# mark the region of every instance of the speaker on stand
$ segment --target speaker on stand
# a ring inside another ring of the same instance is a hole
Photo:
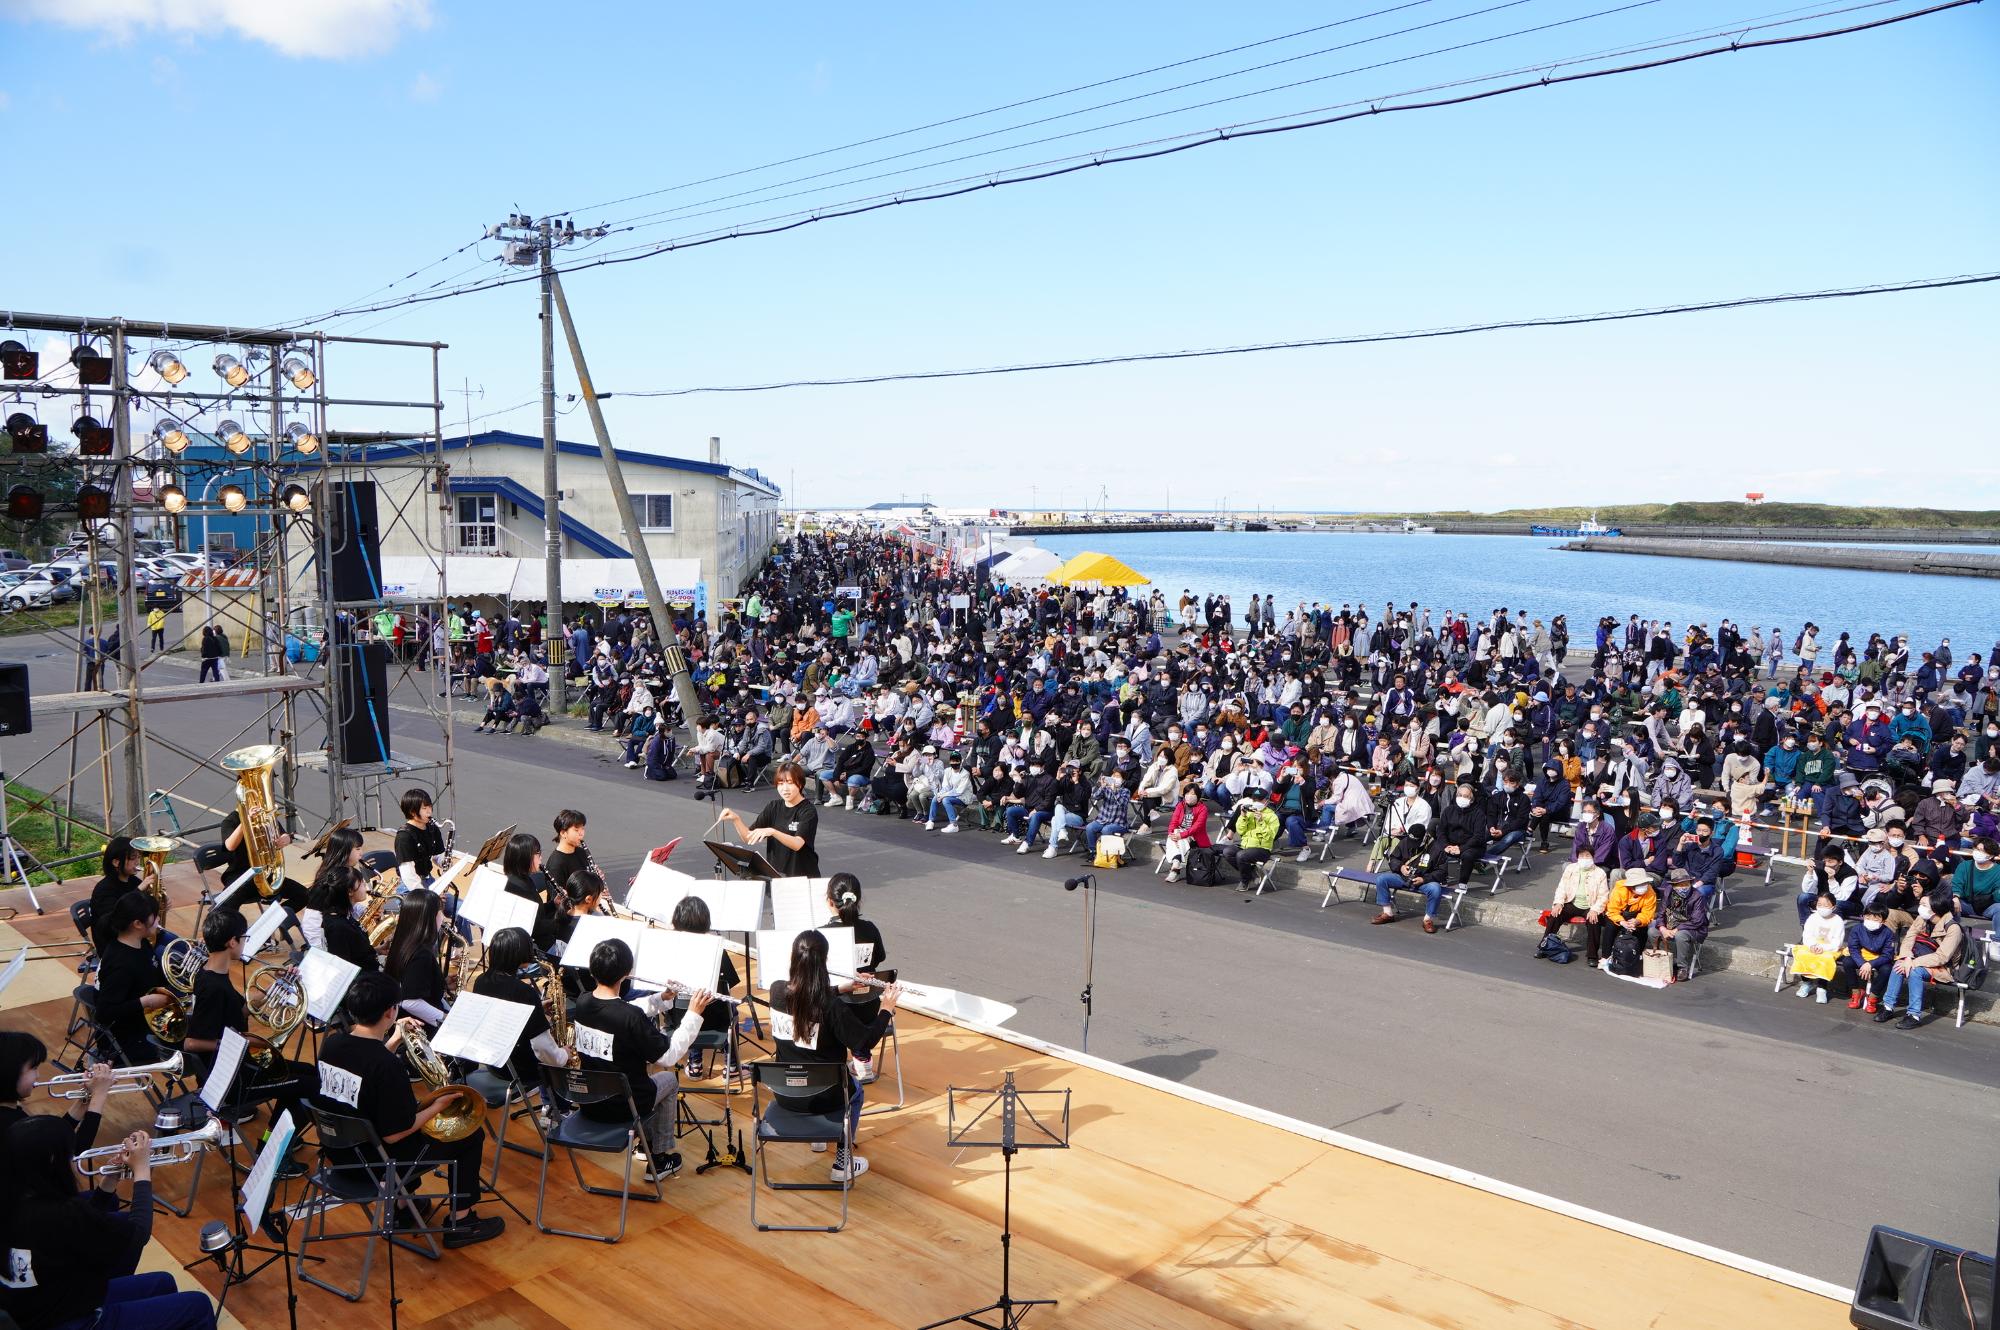
[[[331,644],[336,655],[337,677],[330,728],[339,760],[346,765],[387,762],[391,751],[388,700],[388,645],[378,641],[357,643],[350,640]]]
[[[327,564],[328,598],[335,603],[368,603],[382,600],[382,580],[376,485],[371,481],[338,481],[330,485],[330,503],[327,518],[330,551]]]
[[[1850,1309],[1850,1324],[1863,1330],[1996,1330],[1995,1258],[1878,1225],[1871,1230]]]

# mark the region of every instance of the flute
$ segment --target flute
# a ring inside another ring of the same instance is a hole
[[[661,980],[659,989],[647,994],[655,999],[665,993],[671,993],[691,997],[696,991],[701,991],[698,986],[685,985],[673,980]],[[710,1001],[728,1004],[732,1009],[750,1000],[746,998],[740,999],[710,989]],[[651,984],[655,981],[635,980],[635,983]]]

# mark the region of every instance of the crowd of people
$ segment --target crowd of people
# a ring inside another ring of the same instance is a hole
[[[751,784],[779,757],[797,761],[821,806],[915,821],[939,836],[984,829],[1015,854],[1099,853],[1144,833],[1157,837],[1175,880],[1252,884],[1276,856],[1309,857],[1323,837],[1364,837],[1382,924],[1399,919],[1399,897],[1421,897],[1420,920],[1434,932],[1444,896],[1505,855],[1583,851],[1606,880],[1569,864],[1549,917],[1584,921],[1586,959],[1606,960],[1620,930],[1675,956],[1671,978],[1684,979],[1718,912],[1745,833],[1767,848],[1785,818],[1809,826],[1814,858],[1800,891],[1801,949],[1825,946],[1821,886],[1828,888],[1846,947],[1879,902],[1899,951],[1861,976],[1916,1024],[1925,1016],[1921,971],[1945,970],[1968,952],[1961,923],[1984,931],[2000,918],[2000,669],[1990,655],[1955,656],[1949,639],[1916,653],[1902,634],[1822,636],[1821,630],[1600,618],[1585,662],[1564,619],[1496,608],[1483,618],[1408,604],[1277,607],[1260,595],[1239,616],[1225,596],[1004,584],[900,537],[859,531],[795,534],[714,626],[679,616],[703,710],[681,717],[644,612],[565,623],[572,675],[588,696],[588,727],[613,735],[625,765],[656,781],[678,779],[690,758],[696,783]]]

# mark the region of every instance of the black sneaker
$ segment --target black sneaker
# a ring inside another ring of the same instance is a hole
[[[504,1231],[505,1221],[503,1217],[497,1216],[484,1217],[471,1216],[447,1229],[443,1236],[443,1246],[454,1249],[477,1244],[497,1238]]]
[[[1896,1018],[1898,1009],[1885,1006],[1875,1013],[1872,1019],[1876,1023],[1885,1023]]]
[[[1925,1022],[1925,1017],[1923,1013],[1904,1014],[1904,1016],[1896,1023],[1896,1030],[1909,1031],[1919,1029]]]
[[[670,1179],[681,1171],[683,1164],[682,1157],[677,1153],[668,1153],[649,1160],[649,1165],[644,1174],[645,1180],[649,1182],[657,1182]]]

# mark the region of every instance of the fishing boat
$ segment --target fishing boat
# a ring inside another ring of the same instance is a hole
[[[1532,525],[1531,535],[1573,538],[1584,538],[1596,536],[1617,537],[1622,535],[1622,529],[1606,526],[1600,523],[1593,512],[1592,516],[1577,526]]]

